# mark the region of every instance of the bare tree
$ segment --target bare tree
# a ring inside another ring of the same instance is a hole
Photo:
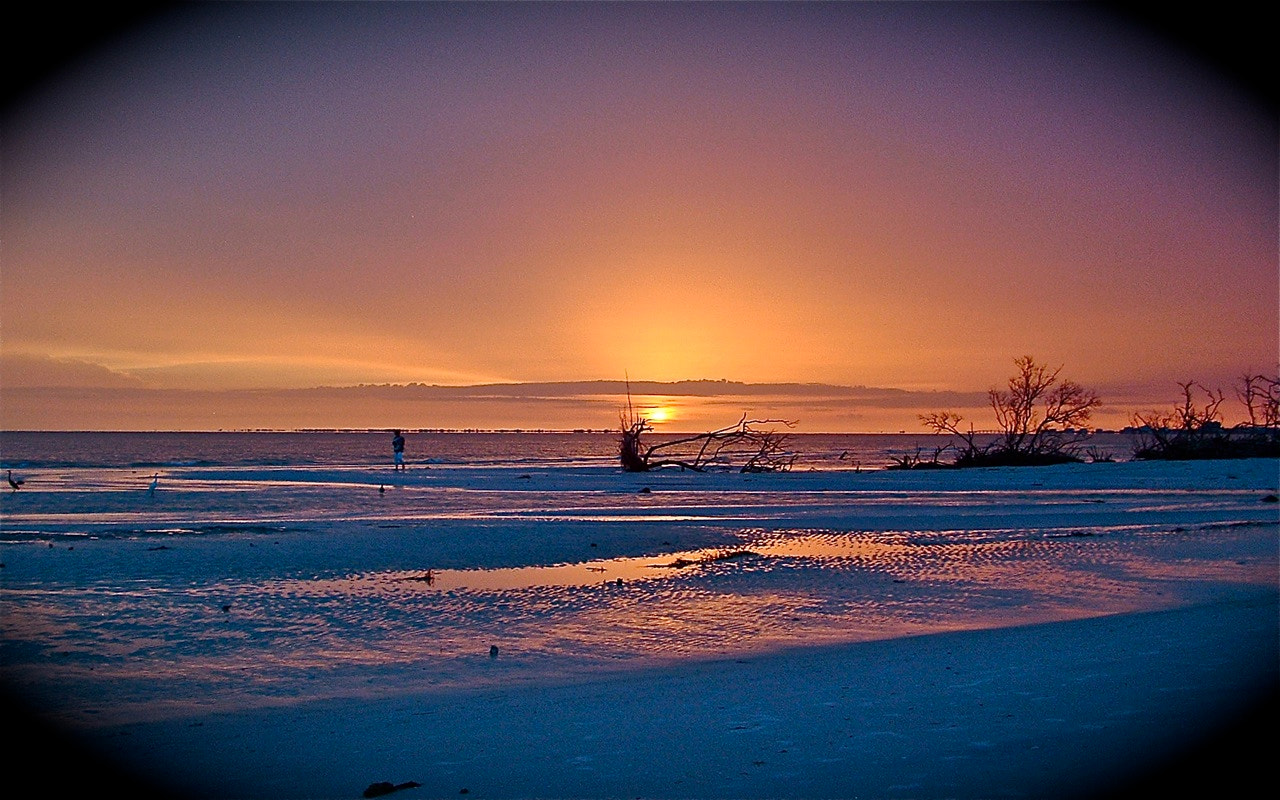
[[[933,432],[956,435],[963,443],[956,463],[960,466],[1034,464],[1081,460],[1069,449],[1074,442],[1069,433],[1086,425],[1101,401],[1096,393],[1073,381],[1059,378],[1062,366],[1052,369],[1035,361],[1030,355],[1014,359],[1017,372],[1008,381],[1005,389],[992,387],[988,394],[999,432],[996,441],[980,446],[971,422],[966,430],[960,426],[964,417],[949,411],[920,415],[921,422]]]
[[[1242,376],[1236,391],[1239,398],[1246,408],[1250,427],[1257,428],[1276,429],[1280,428],[1280,374],[1275,378],[1261,374],[1247,374]]]
[[[1226,398],[1221,389],[1210,389],[1192,379],[1178,384],[1183,390],[1183,401],[1170,412],[1164,413],[1153,411],[1134,413],[1133,418],[1134,425],[1141,429],[1151,430],[1154,435],[1168,434],[1201,434],[1222,429],[1222,418],[1218,409]],[[1196,388],[1204,392],[1204,405],[1199,407],[1196,402]]]
[[[960,426],[964,419],[961,415],[947,411],[918,415],[925,427],[939,434],[949,434],[955,436],[961,440],[963,447],[959,448],[959,459],[964,460],[970,460],[977,456],[983,448],[978,445],[976,441],[978,434],[974,429],[971,421],[966,429]],[[939,456],[941,451],[945,448],[939,448]]]
[[[1169,412],[1143,412],[1130,415],[1139,437],[1134,448],[1134,458],[1168,460],[1248,458],[1280,456],[1280,427],[1276,410],[1280,402],[1280,383],[1262,375],[1245,375],[1235,391],[1246,407],[1250,422],[1231,428],[1224,428],[1220,410],[1226,395],[1220,390],[1210,389],[1195,381],[1179,382],[1183,400]],[[1204,396],[1197,401],[1197,394]]]
[[[654,431],[647,418],[636,413],[628,390],[627,407],[620,412],[620,462],[625,472],[640,472],[668,468],[696,471],[730,470],[748,473],[789,471],[797,456],[786,449],[787,435],[771,428],[763,429],[759,426],[780,424],[790,428],[797,422],[777,419],[749,419],[746,414],[736,424],[708,432],[664,440],[647,446],[641,441],[643,434]]]

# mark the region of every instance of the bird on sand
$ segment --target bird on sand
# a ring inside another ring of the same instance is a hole
[[[12,491],[15,491],[21,487],[25,481],[22,479],[15,479],[12,474],[12,470],[8,470],[7,475],[7,479]]]

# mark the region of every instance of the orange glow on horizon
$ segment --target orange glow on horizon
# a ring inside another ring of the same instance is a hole
[[[701,380],[884,388],[854,400],[733,393],[719,400],[650,396],[633,408],[668,432],[715,429],[740,417],[799,419],[813,430],[919,429],[916,404],[939,411],[928,392],[980,395],[1007,378],[1013,358],[1029,353],[1088,387],[1120,386],[1137,399],[1112,398],[1096,421],[1114,428],[1132,411],[1176,401],[1178,380],[1227,390],[1242,373],[1271,373],[1280,364],[1274,118],[1237,85],[1155,46],[1101,9],[1063,9],[1051,4],[313,4],[286,26],[292,48],[263,47],[286,33],[274,8],[189,9],[165,26],[143,27],[6,109],[0,289],[0,425],[49,429],[109,427],[611,427],[627,399],[466,397],[312,392],[317,387],[578,383],[634,376],[666,384]]]

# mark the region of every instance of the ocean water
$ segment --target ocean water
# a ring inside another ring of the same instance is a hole
[[[390,465],[390,433],[383,431],[108,432],[68,432],[0,431],[0,469],[20,471],[75,468],[268,467],[352,467]],[[408,463],[438,466],[566,465],[617,468],[618,433],[582,432],[438,432],[406,431]],[[787,437],[787,449],[796,456],[793,470],[883,469],[906,455],[929,457],[953,439],[929,434],[794,434]],[[1129,460],[1133,451],[1133,437],[1119,433],[1097,433],[1080,445],[1119,460]],[[646,441],[659,442],[665,437],[655,434]]]
[[[948,442],[945,437],[905,434],[794,435],[786,441],[795,460],[786,480],[767,489],[737,474],[699,475],[669,469],[644,475],[623,473],[618,462],[619,436],[615,433],[447,433],[407,431],[407,471],[393,471],[389,433],[385,431],[247,432],[0,432],[0,469],[23,482],[21,491],[0,491],[0,540],[165,537],[256,531],[306,536],[315,526],[392,525],[522,517],[584,524],[607,517],[612,522],[667,522],[680,527],[702,524],[744,526],[766,522],[778,508],[805,507],[809,516],[842,516],[847,499],[828,492],[833,477],[881,474],[899,458],[930,455]],[[1133,447],[1128,436],[1107,433],[1087,446],[1124,461]],[[663,488],[661,500],[620,501],[618,494],[638,491],[646,481]]]

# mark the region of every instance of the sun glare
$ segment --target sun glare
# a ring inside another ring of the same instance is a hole
[[[662,423],[670,421],[674,418],[674,410],[666,406],[650,407],[645,412],[645,416],[650,422],[657,423]]]

